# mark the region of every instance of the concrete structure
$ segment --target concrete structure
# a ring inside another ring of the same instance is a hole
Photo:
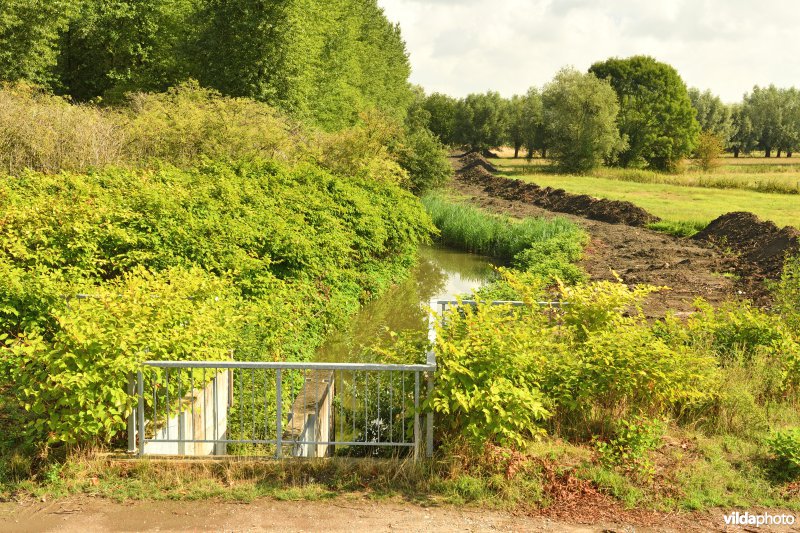
[[[186,455],[190,456],[223,455],[227,454],[227,444],[223,442],[171,442],[174,441],[217,441],[227,439],[228,410],[231,404],[233,389],[233,369],[220,371],[203,389],[195,389],[181,400],[180,412],[158,426],[153,436],[148,436],[148,440],[162,441],[166,440],[170,442],[145,442],[144,455]],[[152,421],[147,421],[147,426],[151,425]]]

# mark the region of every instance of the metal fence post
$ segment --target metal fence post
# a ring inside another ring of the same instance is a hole
[[[276,371],[276,458],[279,459],[282,457],[282,372],[279,367]]]
[[[127,419],[128,447],[128,454],[136,454],[136,425],[137,409],[136,407],[132,407]],[[134,397],[136,394],[136,379],[135,374],[131,373],[128,377],[127,390],[128,397]]]
[[[414,371],[415,379],[414,402],[414,425],[413,430],[414,434],[413,455],[415,461],[418,459],[420,446],[420,413],[419,404],[420,382],[420,371]]]
[[[426,415],[426,457],[431,458],[433,455],[433,424],[434,416],[430,404],[433,388],[433,371],[428,371],[427,376],[427,399],[429,403]]]
[[[143,373],[140,368],[137,372],[138,403],[137,413],[138,417],[137,431],[138,435],[139,452],[139,456],[143,456],[145,452],[145,431],[144,414],[144,394]]]

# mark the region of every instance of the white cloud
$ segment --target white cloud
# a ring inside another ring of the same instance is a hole
[[[779,86],[800,85],[800,62],[796,37],[800,22],[800,4],[790,0],[664,0],[657,2],[632,0],[547,0],[379,0],[389,19],[400,23],[411,56],[412,82],[422,85],[428,92],[439,91],[456,96],[496,89],[506,96],[523,92],[532,85],[540,86],[549,81],[557,70],[569,64],[584,71],[594,62],[613,56],[651,55],[674,66],[688,85],[711,90],[729,102],[737,101],[755,85],[775,84]]]

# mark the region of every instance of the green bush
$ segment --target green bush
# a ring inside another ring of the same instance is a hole
[[[440,424],[448,431],[462,434],[478,447],[488,440],[507,445],[522,446],[526,440],[543,434],[543,422],[551,416],[547,400],[539,389],[541,370],[547,358],[546,345],[538,345],[533,341],[544,332],[545,322],[534,315],[527,323],[528,331],[520,331],[519,313],[506,306],[479,305],[474,310],[467,306],[462,314],[452,312],[438,333],[437,356],[438,367],[437,382],[431,404],[434,410],[440,414]]]
[[[390,148],[398,163],[409,174],[410,190],[416,194],[421,194],[444,185],[453,173],[453,169],[447,157],[447,153],[444,147],[437,137],[428,130],[422,128],[406,132],[398,142]]]
[[[443,418],[442,428],[464,435],[477,444],[489,441],[517,446],[545,431],[580,440],[607,434],[618,420],[638,416],[661,417],[689,407],[703,405],[711,400],[719,385],[719,374],[715,359],[681,347],[672,347],[655,335],[646,319],[639,313],[631,313],[654,288],[630,289],[621,283],[599,282],[560,287],[560,299],[570,303],[558,318],[536,306],[544,282],[532,274],[505,271],[507,283],[530,305],[519,308],[482,304],[449,314],[438,335],[437,358],[440,367],[433,405]]]
[[[108,441],[124,430],[126,417],[133,406],[133,400],[125,390],[128,379],[145,359],[166,360],[194,359],[219,360],[229,358],[237,329],[237,298],[229,283],[200,270],[169,269],[157,275],[140,268],[100,288],[91,286],[91,295],[83,299],[69,299],[51,308],[49,317],[57,327],[54,331],[23,331],[13,336],[3,333],[5,345],[1,347],[0,374],[11,382],[14,401],[27,413],[22,419],[25,436],[32,442],[45,435],[48,442],[83,443],[100,439]]]
[[[124,378],[144,357],[165,359],[226,357],[232,349],[238,358],[250,360],[308,360],[331,327],[342,324],[362,301],[402,276],[415,260],[417,247],[433,229],[418,200],[395,185],[361,176],[342,178],[308,163],[288,168],[273,162],[248,161],[234,164],[209,162],[191,171],[165,166],[155,171],[104,170],[89,174],[46,175],[30,172],[0,181],[0,334],[5,336],[0,356],[0,393],[27,442],[80,443],[113,440],[131,403],[124,392]],[[88,294],[92,298],[75,300],[76,294]]]
[[[792,257],[787,257],[785,262],[782,276],[780,280],[773,288],[776,307],[784,321],[788,324],[796,331],[800,331],[800,255]]]
[[[776,432],[766,441],[775,460],[776,465],[780,471],[789,478],[800,478],[800,428],[794,428]]]

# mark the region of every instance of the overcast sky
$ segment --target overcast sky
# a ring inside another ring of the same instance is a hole
[[[412,71],[411,81],[424,87],[427,93],[436,91],[458,96],[495,89],[505,96],[526,91],[532,85],[541,86],[552,78],[559,68],[570,65],[584,71],[594,62],[611,56],[650,55],[675,67],[688,85],[711,90],[727,102],[736,102],[755,85],[800,86],[800,3],[793,0],[379,0],[389,19],[400,23],[411,59]]]

